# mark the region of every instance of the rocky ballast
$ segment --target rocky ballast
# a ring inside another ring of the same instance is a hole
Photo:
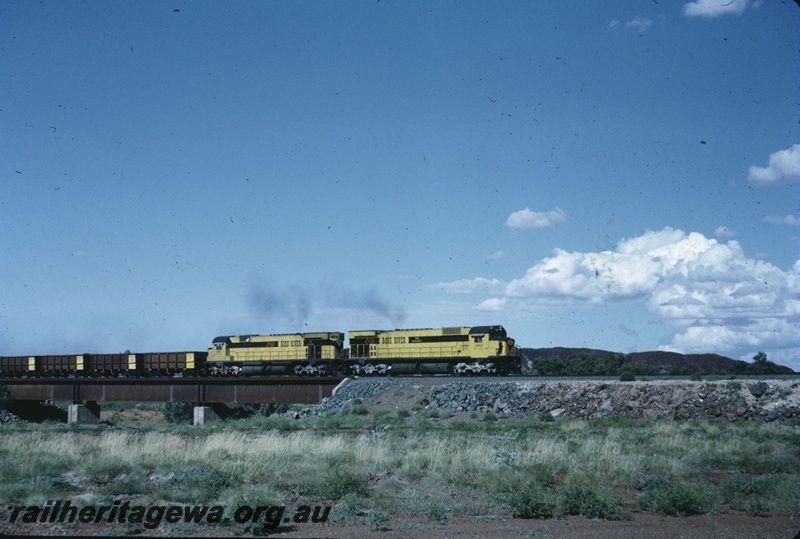
[[[713,419],[770,421],[800,419],[800,382],[795,380],[651,381],[622,382],[612,381],[536,381],[509,382],[497,381],[454,382],[431,386],[416,384],[411,380],[394,381],[348,380],[337,392],[317,406],[291,415],[298,417],[309,415],[327,415],[346,412],[359,402],[367,403],[387,391],[400,389],[415,391],[426,407],[454,413],[465,412],[489,413],[514,417],[546,414],[552,417],[571,417],[594,419],[615,416],[655,419]]]

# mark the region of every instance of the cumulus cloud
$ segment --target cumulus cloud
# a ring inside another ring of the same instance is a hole
[[[697,16],[711,18],[727,14],[740,14],[747,8],[748,0],[696,0],[696,1],[685,4],[683,8],[683,12],[685,16]]]
[[[581,301],[595,303],[642,298],[654,289],[658,281],[661,264],[659,258],[652,255],[653,251],[676,242],[683,232],[665,228],[663,232],[653,233],[619,243],[616,250],[590,253],[571,252],[555,249],[553,256],[544,259],[529,269],[523,277],[511,281],[505,291],[510,297],[525,298],[538,297],[563,301]]]
[[[653,21],[638,14],[635,18],[627,22],[625,26],[629,28],[635,28],[641,33],[645,32],[653,23]]]
[[[498,312],[503,310],[507,304],[507,300],[504,298],[490,298],[483,301],[476,306],[479,311],[490,312]]]
[[[791,181],[800,180],[800,144],[796,144],[788,148],[772,153],[769,157],[769,163],[767,167],[763,167],[751,166],[749,170],[749,180],[754,183],[764,185],[784,180]]]
[[[672,341],[661,348],[683,352],[707,352],[730,353],[741,349],[797,348],[797,328],[800,323],[800,260],[787,272],[767,262],[747,257],[737,241],[723,243],[695,232],[688,233],[667,227],[660,231],[649,231],[640,236],[620,241],[613,250],[586,253],[557,250],[528,269],[524,276],[506,283],[497,280],[477,279],[452,283],[453,288],[485,294],[478,306],[481,310],[492,311],[545,304],[558,305],[643,301],[651,312],[656,313],[674,329]]]
[[[784,224],[789,225],[796,226],[800,225],[800,218],[790,214],[783,217],[779,216],[768,216],[763,219],[766,221],[775,224]]]
[[[546,212],[535,212],[526,207],[525,209],[514,212],[510,214],[505,224],[510,228],[516,230],[535,229],[544,228],[566,221],[566,213],[558,207]]]

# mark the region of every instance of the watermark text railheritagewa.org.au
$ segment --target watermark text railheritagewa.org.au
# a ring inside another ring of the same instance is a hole
[[[75,505],[69,500],[49,500],[42,506],[11,505],[7,507],[10,514],[7,522],[26,524],[44,523],[123,524],[127,523],[140,524],[147,529],[154,529],[163,524],[194,523],[217,524],[235,523],[240,524],[250,523],[254,524],[263,523],[264,528],[273,529],[284,523],[323,523],[327,521],[331,506],[300,506],[293,512],[284,506],[239,506],[230,514],[224,506],[190,505],[155,505],[151,506],[133,505],[128,501],[115,500],[112,505]]]

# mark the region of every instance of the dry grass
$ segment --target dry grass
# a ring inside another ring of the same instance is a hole
[[[386,513],[406,509],[440,522],[455,514],[557,514],[561,511],[579,511],[602,518],[618,518],[630,509],[646,509],[664,513],[701,512],[731,508],[796,511],[800,504],[797,471],[800,467],[800,429],[784,424],[653,421],[589,421],[571,420],[542,423],[534,420],[458,423],[428,423],[422,431],[415,428],[420,418],[382,417],[335,418],[319,420],[298,423],[302,430],[287,431],[261,428],[260,423],[234,422],[209,428],[109,429],[73,429],[60,426],[11,428],[0,431],[0,505],[41,502],[68,495],[131,497],[192,503],[233,503],[245,495],[277,500],[329,499],[338,505],[340,518],[361,519],[354,506]],[[692,504],[679,505],[692,493]]]

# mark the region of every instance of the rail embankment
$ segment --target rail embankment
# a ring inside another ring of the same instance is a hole
[[[800,383],[796,380],[652,381],[617,382],[579,381],[459,381],[434,384],[417,384],[412,381],[349,380],[335,394],[318,405],[296,415],[328,415],[347,412],[357,405],[367,405],[378,398],[384,403],[391,398],[391,394],[400,392],[426,409],[437,409],[444,413],[475,413],[522,417],[530,415],[595,419],[618,416],[636,419],[726,419],[731,421],[748,420],[769,422],[800,419]]]

